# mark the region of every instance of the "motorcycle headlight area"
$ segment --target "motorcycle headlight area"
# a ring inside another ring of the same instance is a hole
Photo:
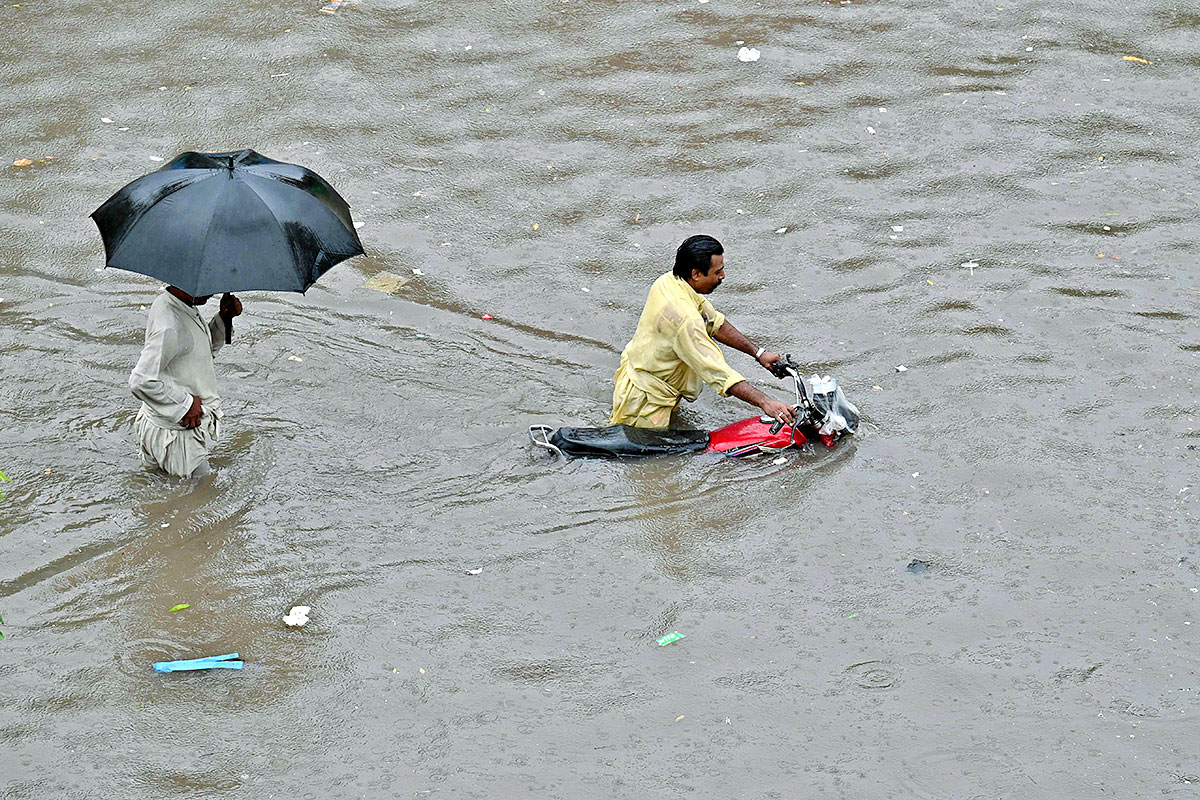
[[[857,428],[859,420],[859,413],[857,408],[847,400],[836,380],[831,376],[814,375],[809,378],[807,387],[811,393],[810,400],[815,411],[818,434],[827,435],[838,433],[854,434]]]

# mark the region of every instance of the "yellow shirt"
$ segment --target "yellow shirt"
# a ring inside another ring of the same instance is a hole
[[[615,387],[611,424],[628,424],[643,427],[666,428],[671,413],[681,396],[694,402],[706,382],[721,395],[745,378],[728,366],[720,349],[712,337],[725,321],[725,317],[683,280],[667,272],[658,278],[651,288],[635,334],[623,351],[620,365],[614,377]]]

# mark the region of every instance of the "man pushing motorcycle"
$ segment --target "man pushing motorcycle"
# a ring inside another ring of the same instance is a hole
[[[609,423],[654,429],[666,429],[681,397],[695,402],[705,382],[722,396],[733,396],[760,408],[767,415],[790,426],[797,420],[793,408],[769,397],[751,385],[744,377],[728,366],[717,342],[749,354],[769,371],[783,356],[756,346],[717,311],[706,297],[723,282],[725,275],[722,245],[713,237],[698,234],[685,240],[678,249],[673,270],[659,277],[651,287],[634,336],[622,352],[620,365],[614,376],[613,409]]]

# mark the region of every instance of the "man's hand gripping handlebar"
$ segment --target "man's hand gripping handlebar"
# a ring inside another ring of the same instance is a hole
[[[792,356],[789,354],[772,363],[768,368],[776,377],[783,379],[790,377],[795,381],[797,402],[793,409],[797,419],[797,425],[802,418],[803,402],[801,398],[800,377],[800,367],[792,361]],[[776,434],[783,428],[784,422],[778,421],[769,429],[772,435]]]

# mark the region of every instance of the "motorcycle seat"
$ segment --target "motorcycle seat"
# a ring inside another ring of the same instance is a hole
[[[567,427],[559,428],[550,438],[550,442],[565,454],[571,456],[593,456],[625,458],[654,456],[702,451],[709,446],[709,432],[700,430],[655,430],[636,428],[625,424],[597,428]]]

